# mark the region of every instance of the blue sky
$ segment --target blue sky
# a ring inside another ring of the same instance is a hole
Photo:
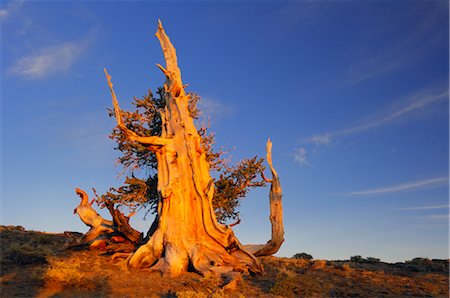
[[[2,161],[1,224],[20,225],[30,229],[58,232],[66,230],[87,231],[72,211],[79,201],[74,192],[76,186],[88,190],[94,186],[100,194],[123,181],[113,142],[106,137],[115,125],[105,109],[111,105],[103,67],[112,75],[122,108],[129,108],[133,96],[142,96],[148,88],[154,90],[164,82],[164,77],[154,64],[163,62],[162,52],[154,35],[159,17],[177,49],[184,82],[202,97],[201,107],[211,118],[218,145],[231,147],[234,161],[257,154],[263,156],[267,137],[272,138],[274,164],[279,172],[284,193],[285,242],[277,255],[289,257],[298,252],[308,252],[316,258],[341,259],[356,255],[379,257],[386,261],[406,260],[415,257],[448,258],[449,191],[448,186],[449,158],[449,62],[448,1],[303,1],[81,2],[44,2],[2,1],[0,13],[1,29],[1,97]],[[242,243],[265,243],[270,236],[268,189],[253,191],[241,204],[242,223],[234,229]],[[135,227],[146,231],[151,223],[140,215],[133,218]]]

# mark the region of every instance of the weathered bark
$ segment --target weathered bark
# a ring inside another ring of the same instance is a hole
[[[104,202],[113,219],[114,226],[117,230],[119,232],[132,242],[136,243],[142,238],[142,234],[134,229],[133,229],[129,223],[129,217],[127,217],[121,212],[118,210],[119,209],[114,207],[114,203],[110,201],[106,201]]]
[[[167,77],[164,85],[166,106],[160,112],[162,120],[162,136],[143,137],[139,136],[124,125],[120,109],[109,74],[105,71],[112,96],[116,120],[119,128],[123,131],[130,141],[135,141],[147,145],[149,150],[155,153],[158,163],[158,190],[160,197],[157,217],[148,236],[148,241],[127,258],[128,266],[136,268],[150,267],[172,275],[177,275],[190,268],[202,274],[211,272],[248,271],[259,274],[263,269],[258,259],[241,245],[230,227],[218,223],[212,205],[214,190],[209,165],[206,159],[206,154],[201,144],[201,138],[188,111],[188,96],[184,89],[175,49],[164,31],[160,21],[156,35],[161,45],[166,63],[166,67],[157,65]],[[281,193],[278,177],[270,163],[275,182],[274,193]]]
[[[98,214],[92,206],[93,200],[90,203],[88,196],[85,191],[77,188],[76,193],[80,196],[81,200],[80,204],[74,209],[74,213],[78,214],[80,218],[91,229],[85,234],[84,234],[78,242],[72,244],[71,247],[79,246],[98,247],[105,247],[108,242],[126,242],[137,243],[141,238],[141,233],[133,229],[129,224],[129,218],[125,217],[119,210],[115,209],[113,204],[109,202],[107,203],[107,207],[113,217],[113,221],[107,220]]]
[[[256,245],[248,245],[244,246],[249,252],[256,256],[267,256],[276,253],[279,249],[284,241],[284,232],[282,208],[282,191],[280,181],[277,173],[272,163],[272,157],[271,152],[272,144],[269,139],[266,146],[267,155],[266,153],[266,159],[269,165],[272,175],[272,179],[268,179],[263,177],[266,182],[270,182],[271,186],[269,195],[270,201],[270,220],[272,228],[272,237],[266,244]]]

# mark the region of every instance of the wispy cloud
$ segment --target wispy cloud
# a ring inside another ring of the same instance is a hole
[[[17,10],[23,5],[24,1],[22,0],[17,0],[15,1],[11,1],[6,4],[5,7],[1,8],[0,11],[0,21],[4,21],[8,18]]]
[[[207,97],[201,97],[197,105],[201,113],[201,117],[205,122],[205,120],[210,121],[210,119],[215,121],[219,121],[227,117],[231,116],[235,112],[235,108],[233,105],[224,103],[206,96]]]
[[[359,191],[350,192],[343,195],[354,196],[361,196],[380,195],[399,192],[408,191],[426,188],[438,187],[448,185],[449,177],[440,177],[436,178],[419,180],[414,181],[390,186],[371,189]]]
[[[438,205],[424,206],[410,207],[400,208],[397,210],[427,210],[444,209],[448,209],[449,207],[448,203],[447,205]]]
[[[439,101],[448,99],[449,92],[447,87],[443,88],[441,87],[431,90],[423,91],[413,95],[407,100],[403,99],[402,104],[397,105],[396,109],[387,109],[376,117],[369,120],[362,121],[352,126],[340,130],[328,132],[324,134],[318,134],[303,139],[302,143],[318,145],[329,145],[333,139],[360,133],[386,125],[391,123],[397,120],[406,118],[413,114],[413,113],[425,108]]]
[[[301,147],[295,149],[293,155],[294,161],[301,166],[304,166],[309,165],[307,158],[307,152],[305,148]]]
[[[432,214],[434,215],[422,216],[418,218],[432,221],[448,221],[449,217],[449,214]]]
[[[80,42],[65,42],[40,49],[37,53],[30,54],[19,59],[9,70],[11,74],[27,78],[38,79],[46,77],[55,74],[67,71],[81,56],[88,46],[88,42],[84,40]]]
[[[330,134],[326,133],[328,134],[318,135],[314,135],[306,139],[308,143],[312,143],[315,145],[329,145],[331,142],[331,138]]]
[[[441,25],[444,20],[448,18],[446,14],[447,8],[443,5],[432,5],[425,17],[412,28],[409,33],[389,44],[389,47],[384,49],[370,48],[360,49],[365,55],[357,60],[350,66],[343,81],[348,84],[356,84],[393,71],[399,68],[411,65],[431,54],[433,49],[440,45],[440,42],[444,42],[448,35]],[[404,14],[412,13],[415,8],[414,7],[409,11]]]

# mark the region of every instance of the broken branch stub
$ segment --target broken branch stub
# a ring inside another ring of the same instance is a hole
[[[246,245],[245,248],[250,252],[256,256],[267,256],[275,254],[279,249],[284,241],[284,227],[283,223],[282,200],[282,191],[280,181],[272,162],[272,143],[269,138],[266,145],[266,159],[271,171],[272,179],[267,179],[266,181],[271,183],[269,196],[270,202],[270,219],[272,230],[271,239],[266,244],[254,245]]]
[[[76,193],[80,196],[81,200],[80,204],[74,209],[74,214],[78,214],[78,215],[83,223],[90,227],[89,231],[77,242],[72,244],[71,247],[78,247],[82,246],[91,247],[105,247],[116,242],[127,242],[136,243],[142,238],[141,234],[130,226],[128,220],[118,209],[114,209],[113,203],[109,202],[108,209],[113,217],[113,221],[107,220],[100,216],[89,201],[87,193],[81,189],[77,188]]]

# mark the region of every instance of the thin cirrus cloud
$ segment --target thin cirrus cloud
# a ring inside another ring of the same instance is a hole
[[[233,115],[235,111],[235,107],[233,105],[227,104],[215,99],[206,96],[200,98],[197,105],[201,113],[201,121],[211,121],[212,118],[215,121],[219,121],[224,119]]]
[[[420,22],[416,24],[414,29],[408,34],[389,45],[389,48],[385,50],[363,49],[366,55],[351,65],[344,78],[344,83],[352,85],[380,76],[406,66],[415,64],[429,55],[443,42],[445,43],[448,33],[442,28],[442,22],[447,18],[445,4],[436,3],[433,7]]]
[[[422,206],[410,207],[400,208],[397,210],[429,210],[444,209],[448,209],[449,207],[449,205],[447,204],[445,205],[440,205]]]
[[[42,48],[36,52],[25,56],[21,58],[13,65],[9,69],[9,73],[16,76],[32,79],[41,79],[49,76],[68,71],[73,66],[75,62],[79,60],[90,44],[90,38],[88,38],[75,42],[63,42]]]
[[[8,18],[23,5],[24,1],[25,0],[17,0],[15,1],[10,1],[5,7],[0,9],[0,21],[3,21],[7,19]]]
[[[429,188],[442,187],[440,186],[448,185],[449,177],[440,177],[436,178],[419,180],[414,181],[400,184],[377,188],[359,191],[356,191],[343,194],[347,196],[363,196],[380,195],[393,193],[407,191]]]
[[[449,217],[449,215],[447,214],[433,214],[431,215],[419,217],[419,219],[423,219],[433,221],[448,221]]]
[[[318,145],[330,145],[334,139],[360,133],[386,125],[400,119],[406,118],[415,112],[425,108],[439,101],[447,99],[449,95],[448,88],[439,87],[427,92],[420,92],[417,94],[410,97],[412,98],[395,110],[387,110],[379,116],[368,121],[367,120],[361,123],[343,129],[322,134],[314,135],[303,139],[302,143]]]

